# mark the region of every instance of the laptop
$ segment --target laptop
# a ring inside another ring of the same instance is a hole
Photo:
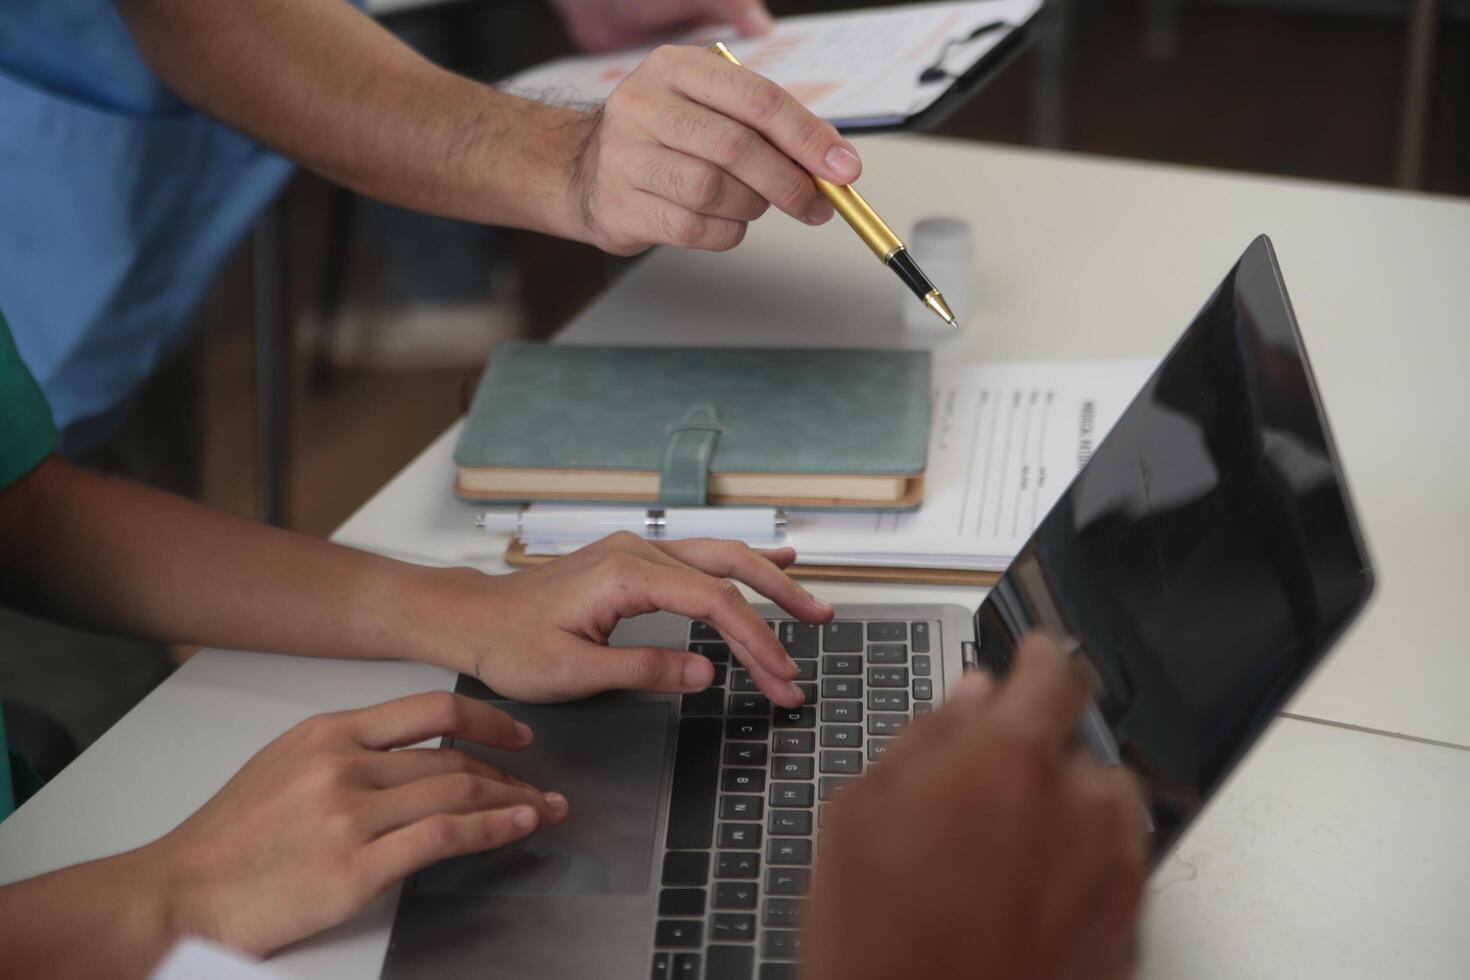
[[[613,634],[616,643],[690,648],[717,664],[716,686],[686,697],[616,694],[558,707],[505,702],[470,678],[460,678],[459,691],[495,701],[538,732],[530,752],[512,755],[461,746],[573,801],[570,819],[511,847],[436,864],[410,879],[402,890],[383,977],[440,977],[782,980],[798,975],[803,902],[828,810],[847,783],[881,760],[912,716],[937,708],[963,670],[979,665],[1003,675],[1022,636],[1039,627],[1078,638],[1105,685],[1084,719],[1082,738],[1100,756],[1132,766],[1147,787],[1155,858],[1163,855],[1363,606],[1373,587],[1370,565],[1330,432],[1270,243],[1254,240],[976,611],[951,605],[850,605],[825,627],[807,627],[766,606],[763,612],[802,671],[806,705],[789,711],[767,703],[710,626],[662,613],[630,620]]]

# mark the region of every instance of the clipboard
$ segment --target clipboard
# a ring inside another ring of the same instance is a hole
[[[785,570],[793,579],[877,583],[895,583],[981,587],[993,586],[1000,578],[1003,572],[979,570],[852,565],[802,565],[798,563]],[[520,539],[512,539],[505,555],[505,562],[512,567],[529,567],[547,563],[557,556],[527,554]]]
[[[926,131],[941,124],[1022,51],[1034,34],[1033,24],[1043,7],[1043,0],[944,0],[934,2],[804,15],[778,19],[770,36],[738,39],[731,28],[704,28],[670,39],[670,43],[705,46],[716,40],[728,43],[748,68],[782,85],[809,108],[849,134]],[[609,54],[566,57],[542,64],[497,83],[498,88],[533,99],[550,97],[562,102],[601,102],[652,51],[652,46]],[[949,82],[937,93],[936,84]]]

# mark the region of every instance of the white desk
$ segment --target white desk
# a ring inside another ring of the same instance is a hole
[[[1459,651],[1458,565],[1470,539],[1461,501],[1470,494],[1470,466],[1456,416],[1444,412],[1470,356],[1464,322],[1470,309],[1470,205],[1445,200],[931,141],[891,139],[863,142],[865,192],[891,220],[945,211],[970,218],[978,233],[974,309],[945,356],[1002,359],[1159,355],[1255,233],[1272,234],[1353,483],[1382,582],[1376,603],[1291,710],[1312,720],[1282,719],[1157,875],[1145,927],[1148,977],[1446,977],[1463,975],[1470,952],[1463,887],[1470,878],[1470,663]],[[190,662],[0,829],[0,880],[10,880],[138,844],[166,831],[212,793],[249,755],[287,726],[314,713],[452,684],[448,673],[407,664],[348,664],[207,651]],[[841,226],[814,231],[773,215],[757,224],[740,250],[721,256],[661,251],[639,266],[564,332],[570,343],[896,344],[900,288]],[[504,542],[468,532],[469,509],[448,497],[452,428],[341,528],[340,541],[497,569]],[[361,916],[276,958],[277,970],[295,977],[376,977],[396,896],[389,895]],[[819,590],[834,601],[977,601],[978,590],[829,584]],[[1403,739],[1343,726],[1407,733]]]

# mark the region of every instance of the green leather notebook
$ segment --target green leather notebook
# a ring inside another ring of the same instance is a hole
[[[929,352],[889,350],[657,348],[557,346],[511,343],[497,346],[482,377],[455,452],[459,496],[477,500],[563,500],[656,503],[666,507],[729,504],[910,509],[920,504],[928,441],[930,374]]]

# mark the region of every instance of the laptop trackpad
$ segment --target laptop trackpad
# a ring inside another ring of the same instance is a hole
[[[534,705],[497,701],[495,706],[531,726],[535,734],[533,746],[524,752],[493,750],[457,741],[457,747],[543,790],[556,790],[569,798],[570,814],[561,825],[539,829],[522,842],[480,854],[440,862],[419,873],[416,891],[429,895],[503,895],[507,896],[640,895],[648,891],[665,754],[669,745],[670,704],[656,701],[598,701],[561,705]]]

